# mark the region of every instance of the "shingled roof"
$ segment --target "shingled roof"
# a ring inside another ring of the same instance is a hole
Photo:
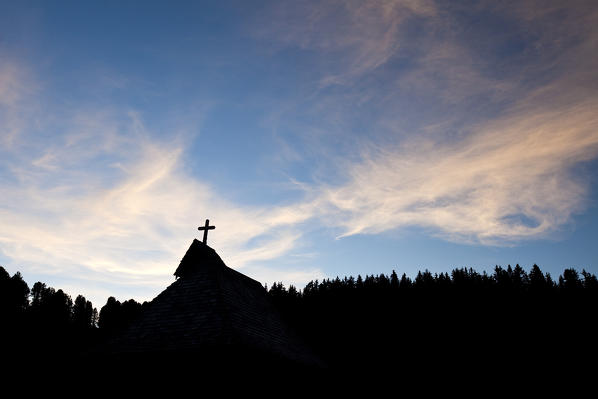
[[[240,354],[281,359],[303,364],[316,365],[320,362],[284,322],[267,297],[265,288],[257,281],[226,266],[217,253],[212,248],[194,239],[174,274],[178,279],[155,298],[132,325],[111,343],[111,351],[117,353],[166,353],[199,355],[208,353],[225,355]]]

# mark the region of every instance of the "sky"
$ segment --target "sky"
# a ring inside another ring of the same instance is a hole
[[[349,275],[404,273],[413,277],[420,269],[440,273],[462,266],[491,272],[496,265],[520,264],[527,270],[535,263],[555,277],[568,267],[598,273],[598,4],[594,1],[511,0],[507,1],[361,0],[137,2],[122,1],[0,2],[0,263],[11,275],[19,270],[30,286],[38,280],[74,296],[82,294],[99,308],[108,298],[150,300],[173,281],[175,269],[206,218],[215,226],[207,240],[227,265],[263,283],[281,282],[302,288],[309,280]]]

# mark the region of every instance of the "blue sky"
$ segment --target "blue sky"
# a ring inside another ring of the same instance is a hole
[[[303,286],[308,280],[347,275],[389,273],[392,269],[412,275],[424,268],[437,273],[465,266],[482,270],[519,263],[527,269],[534,263],[556,276],[567,266],[598,273],[598,251],[594,243],[598,225],[598,77],[598,7],[592,1],[364,1],[74,2],[2,2],[0,12],[0,262],[10,273],[21,271],[29,285],[40,280],[75,295],[81,293],[100,307],[109,296],[150,300],[173,280],[172,273],[206,217],[217,227],[208,240],[230,266],[264,283],[279,281]]]

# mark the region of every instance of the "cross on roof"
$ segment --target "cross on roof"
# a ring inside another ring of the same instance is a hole
[[[203,243],[207,245],[207,240],[208,230],[212,230],[215,229],[215,226],[209,226],[209,219],[206,219],[205,224],[205,226],[202,226],[198,227],[198,230],[202,231],[203,229],[204,233],[203,238]]]

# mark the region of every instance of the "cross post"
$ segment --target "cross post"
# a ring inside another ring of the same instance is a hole
[[[209,226],[209,219],[206,219],[205,224],[205,226],[201,226],[197,228],[199,229],[197,230],[204,231],[203,239],[203,243],[207,245],[207,240],[208,230],[212,230],[215,229],[215,226]]]

